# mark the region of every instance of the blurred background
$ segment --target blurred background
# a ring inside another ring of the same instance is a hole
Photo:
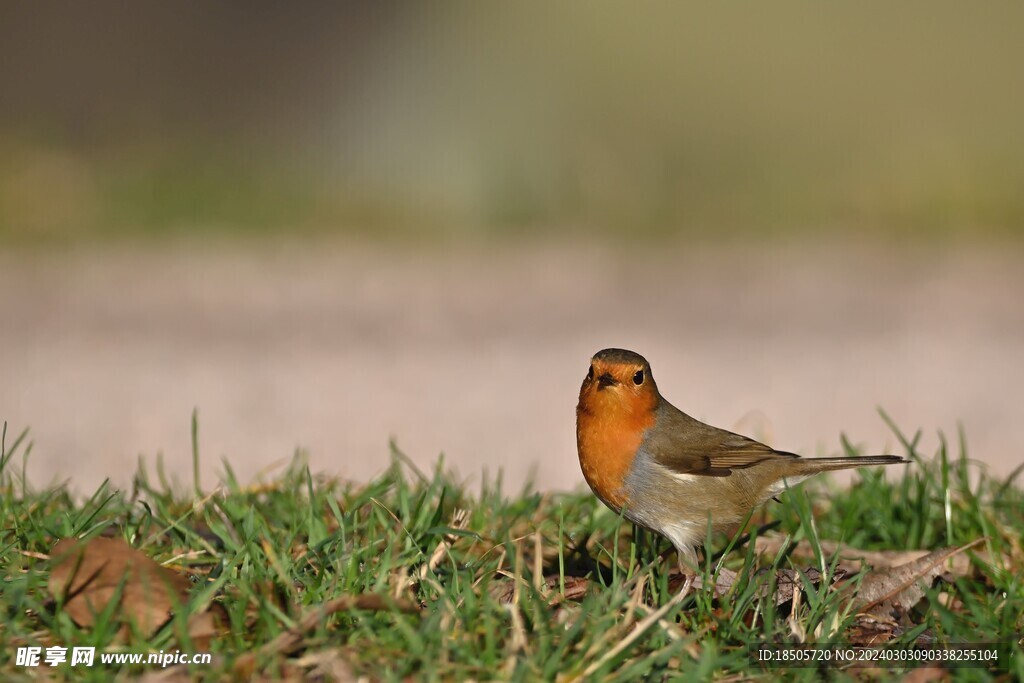
[[[543,490],[579,486],[572,409],[591,354],[607,345],[633,348],[648,357],[666,397],[694,416],[809,455],[838,452],[841,431],[870,451],[895,449],[896,440],[875,411],[880,406],[929,450],[963,425],[971,455],[1005,474],[1020,462],[1024,339],[1024,74],[1023,5],[1008,1],[967,8],[954,3],[762,4],[588,3],[304,3],[301,8],[261,2],[6,3],[0,9],[0,415],[14,432],[29,425],[35,443],[27,472],[36,484],[69,477],[84,491],[107,477],[127,483],[139,455],[163,454],[170,473],[190,477],[189,418],[197,407],[206,483],[216,477],[226,456],[244,480],[303,447],[315,468],[361,481],[387,466],[390,438],[425,468],[441,454],[469,480],[500,469],[513,486],[532,476]]]

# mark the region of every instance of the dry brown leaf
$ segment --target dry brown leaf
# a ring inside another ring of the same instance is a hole
[[[816,586],[821,583],[823,577],[821,571],[812,567],[801,570],[781,569],[777,570],[775,602],[777,606],[792,600],[796,591],[804,589],[804,581],[801,575],[812,584]],[[831,584],[835,584],[845,578],[848,574],[843,570],[837,568],[836,572],[830,575]],[[765,590],[769,586],[765,585]]]
[[[947,562],[953,557],[982,542],[984,539],[977,540],[957,548],[945,548],[931,552],[922,557],[895,567],[869,573],[860,584],[855,600],[855,604],[861,612],[879,615],[890,614],[896,607],[906,611],[913,607],[925,594],[924,584],[930,585],[934,579],[944,572]]]
[[[187,629],[190,638],[195,648],[201,651],[208,651],[212,640],[228,631],[229,617],[223,605],[212,602],[208,608],[189,617]]]
[[[713,582],[712,586],[715,597],[723,597],[731,591],[739,576],[737,572],[723,567],[718,570],[717,576],[712,576]],[[694,577],[692,586],[695,591],[700,590],[704,588],[703,575],[698,575]]]
[[[336,683],[346,683],[361,680],[355,674],[343,650],[339,648],[331,648],[307,654],[296,660],[296,665],[304,670],[303,676],[305,680],[317,680],[332,681]]]
[[[150,636],[171,618],[173,610],[187,602],[190,583],[186,577],[160,565],[141,552],[132,548],[121,539],[96,537],[85,542],[72,538],[59,540],[52,549],[49,588],[52,595],[63,603],[65,612],[81,627],[93,627],[98,615],[106,610],[113,600],[119,599],[113,614],[115,620],[125,622],[121,632],[122,637],[127,636],[130,623],[143,635]]]
[[[850,573],[857,572],[867,565],[877,570],[898,566],[923,558],[929,554],[929,550],[874,551],[855,548],[831,541],[820,541],[821,552],[828,557],[838,552],[840,559],[838,566]],[[786,536],[782,534],[769,534],[764,536],[759,536],[755,541],[756,553],[764,555],[776,555],[786,542]],[[945,568],[953,574],[959,576],[967,575],[970,569],[970,558],[961,553],[950,557]],[[809,558],[815,556],[811,544],[805,540],[793,545],[791,556]]]
[[[803,584],[800,575],[804,575],[813,584],[820,584],[822,577],[821,572],[813,567],[802,570],[779,569],[776,573],[777,578],[775,600],[776,605],[780,605],[793,599],[794,588],[802,588]],[[723,597],[731,591],[739,578],[739,574],[727,568],[721,568],[712,585],[715,597]],[[686,577],[681,573],[674,573],[669,580],[669,590],[675,592],[683,586]],[[692,584],[693,590],[699,590],[705,588],[704,575],[696,575]],[[838,569],[830,578],[833,583],[841,581],[847,574],[844,570]],[[762,587],[760,595],[763,597],[767,595],[769,586],[766,582]],[[759,577],[769,570],[762,569],[757,572]]]
[[[557,574],[544,578],[541,590],[544,594],[553,593],[547,604],[554,606],[561,605],[568,601],[579,601],[585,596],[590,586],[590,580],[582,577],[564,576],[564,593],[554,592],[560,590],[562,581]],[[516,601],[516,595],[517,579],[502,572],[502,577],[491,582],[488,587],[488,595],[503,605],[511,604]]]
[[[853,625],[846,630],[845,636],[852,645],[863,646],[878,646],[883,645],[902,634],[903,630],[898,623],[890,618],[882,619],[875,619],[870,615],[862,614],[857,616]]]
[[[549,601],[549,605],[558,605],[568,601],[578,601],[584,598],[590,586],[590,580],[585,578],[568,576],[564,576],[564,593],[556,593]],[[545,584],[549,590],[553,591],[559,589],[562,582],[556,574],[545,579]]]

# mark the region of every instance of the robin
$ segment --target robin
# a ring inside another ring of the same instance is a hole
[[[666,536],[676,547],[684,573],[691,574],[697,567],[696,545],[705,537],[709,515],[713,529],[722,531],[743,522],[750,510],[816,473],[866,466],[895,464],[908,461],[893,455],[854,457],[803,458],[793,453],[779,451],[744,436],[705,424],[682,412],[661,396],[647,360],[633,351],[610,348],[595,353],[581,388],[577,410],[577,441],[580,464],[587,483],[602,502],[635,523]]]

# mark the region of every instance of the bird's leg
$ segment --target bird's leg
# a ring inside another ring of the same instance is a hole
[[[695,574],[685,574],[685,579],[683,585],[680,590],[680,594],[685,597],[691,590],[697,578]]]
[[[677,557],[679,570],[684,579],[682,591],[687,592],[695,585],[698,589],[701,585],[699,573],[699,564],[695,548],[689,545],[677,546]]]
[[[679,567],[682,574],[693,576],[698,574],[700,566],[695,548],[690,545],[677,546],[677,554]]]
[[[685,546],[677,548],[680,571],[684,578],[684,590],[689,590],[691,586],[699,590],[705,586],[696,551],[693,546]],[[731,589],[736,579],[736,573],[723,567],[719,570],[717,578],[712,576],[712,588],[716,596],[723,596]]]

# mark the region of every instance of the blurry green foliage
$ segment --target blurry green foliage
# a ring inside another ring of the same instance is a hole
[[[929,238],[1019,236],[1024,232],[1024,91],[1019,87],[1024,41],[1018,40],[1024,5],[1005,1],[970,7],[946,3],[772,4],[562,3],[383,5],[374,10],[313,3],[302,18],[268,4],[239,22],[236,9],[193,6],[187,16],[154,3],[125,12],[115,7],[12,9],[0,32],[9,56],[0,74],[0,239],[24,241],[132,235],[307,232],[426,239],[596,232],[627,237],[784,238],[831,234]],[[82,24],[120,27],[98,42]],[[205,16],[209,32],[191,30]]]

